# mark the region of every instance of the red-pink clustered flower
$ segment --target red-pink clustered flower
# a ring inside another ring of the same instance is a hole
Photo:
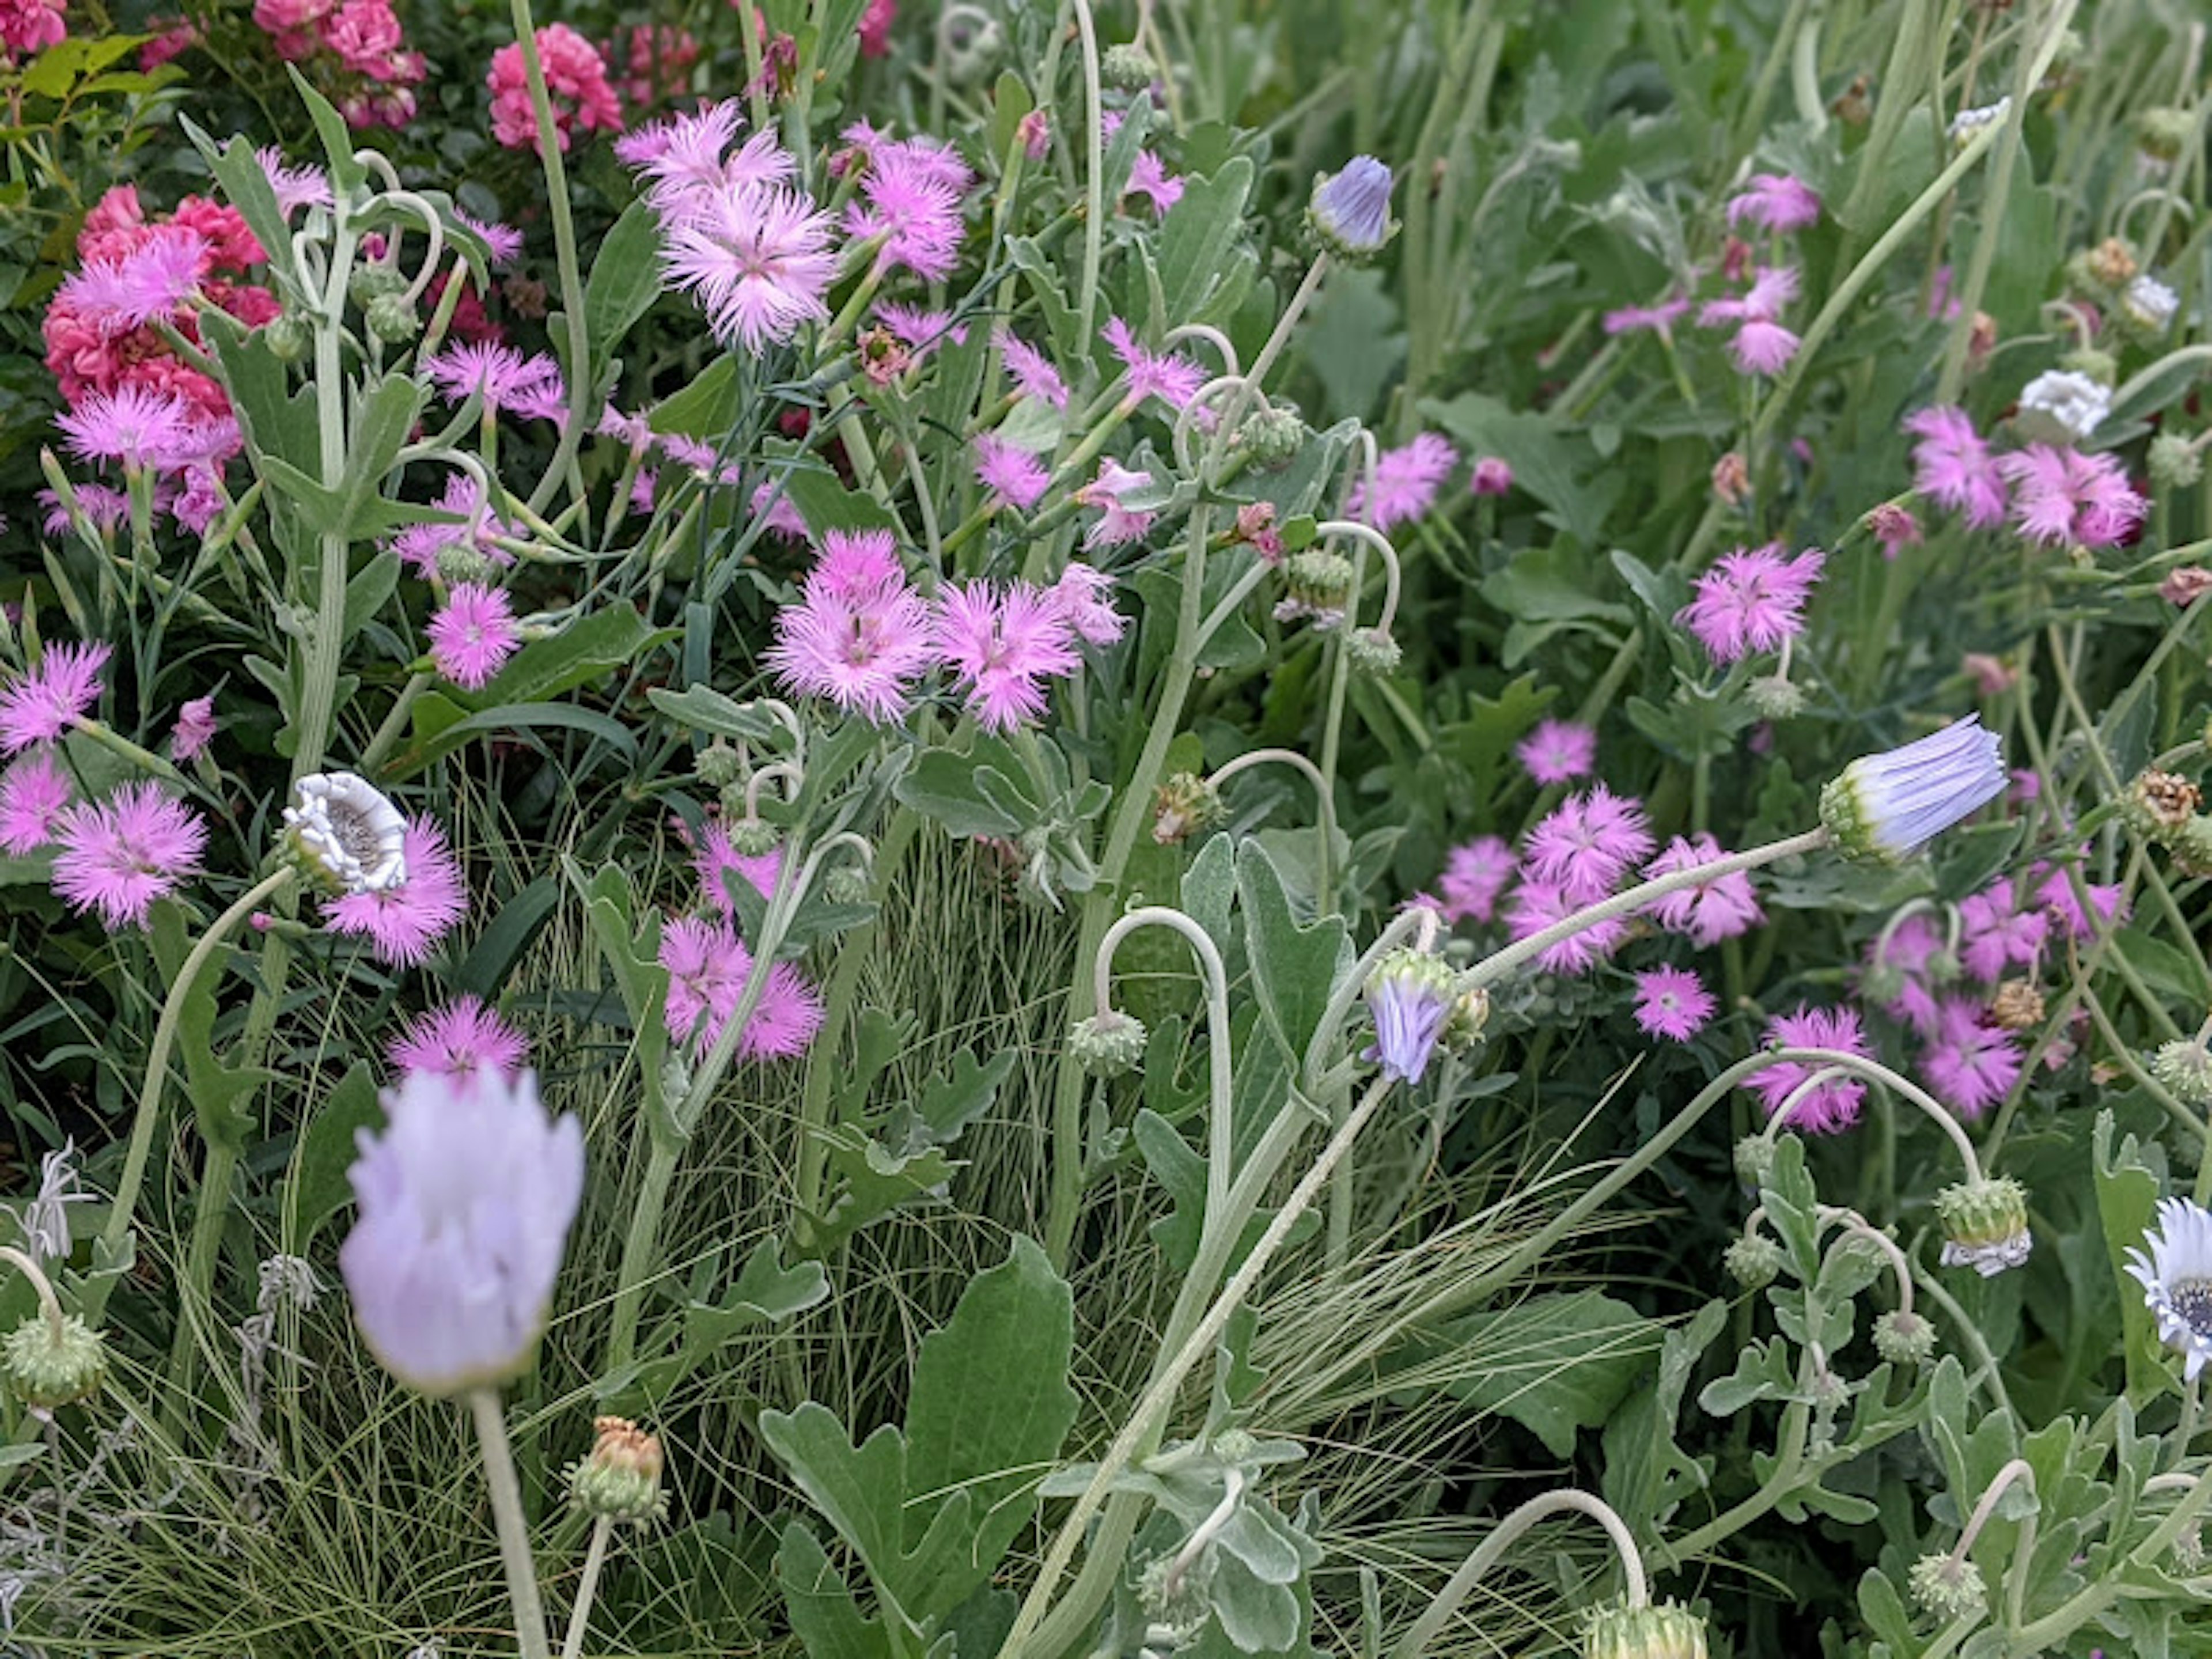
[[[565,153],[578,129],[618,131],[623,126],[621,106],[599,51],[584,36],[563,22],[539,27],[534,38],[553,112],[556,144]],[[496,142],[509,149],[534,149],[538,140],[538,124],[520,40],[497,49],[485,79],[492,95],[492,131]]]
[[[691,70],[701,57],[702,45],[689,31],[672,24],[640,24],[617,33],[605,56],[623,65],[617,92],[631,104],[642,109],[681,97],[689,86]]]
[[[65,40],[64,0],[0,0],[0,55],[10,60],[33,55]]]
[[[427,76],[427,63],[422,53],[404,48],[404,30],[389,0],[255,0],[254,21],[270,36],[278,56],[313,70],[350,125],[403,127],[416,112],[415,87]]]

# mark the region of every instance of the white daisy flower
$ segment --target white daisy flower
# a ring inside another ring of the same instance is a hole
[[[2069,370],[2053,370],[2038,375],[2024,386],[2018,399],[2022,413],[2039,416],[2057,430],[2039,434],[2076,442],[2090,436],[2111,411],[2111,391],[2087,374]]]
[[[2136,276],[2124,290],[2120,301],[2121,307],[2130,319],[2147,331],[2162,332],[2169,326],[2179,306],[2176,290],[2147,273]]]
[[[289,832],[317,872],[342,893],[385,892],[404,884],[408,873],[404,849],[407,823],[397,807],[364,779],[349,771],[310,775],[301,779],[283,816]]]
[[[2163,1341],[2184,1356],[2185,1378],[2192,1382],[2212,1359],[2212,1212],[2184,1198],[2166,1198],[2157,1206],[2157,1229],[2145,1235],[2149,1255],[2130,1249],[2125,1271],[2144,1286],[2146,1302]]]

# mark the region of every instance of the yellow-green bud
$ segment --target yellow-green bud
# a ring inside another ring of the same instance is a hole
[[[1267,469],[1279,468],[1295,458],[1303,447],[1307,434],[1304,422],[1297,408],[1280,403],[1271,403],[1248,416],[1237,428],[1236,445],[1258,465]]]
[[[2184,489],[2193,487],[2203,476],[2202,460],[2190,438],[2167,432],[2153,438],[2147,450],[2147,470],[2153,484],[2167,489]]]
[[[2033,1243],[2027,1218],[2027,1192],[2021,1184],[2007,1176],[1960,1183],[1943,1189],[1936,1198],[1936,1207],[1948,1236],[1940,1257],[1942,1266],[1969,1265],[1985,1278],[2026,1263]]]
[[[1325,548],[1306,548],[1287,556],[1283,567],[1286,591],[1274,614],[1280,622],[1310,617],[1316,627],[1325,629],[1340,624],[1355,577],[1350,560]]]
[[[1402,649],[1389,633],[1379,628],[1357,629],[1346,635],[1345,647],[1351,666],[1358,672],[1378,678],[1395,672],[1402,662]]]
[[[2183,874],[2192,877],[2212,875],[2212,817],[2199,813],[2193,816],[2170,836],[2167,846],[2173,865]]]
[[[1226,817],[1226,809],[1217,788],[1207,780],[1187,771],[1172,775],[1156,789],[1153,838],[1158,845],[1178,845],[1194,832],[1217,826]]]
[[[1641,1607],[1613,1607],[1595,1612],[1583,1638],[1583,1659],[1707,1659],[1708,1648],[1705,1620],[1680,1604],[1663,1602]]]
[[[1136,43],[1121,43],[1109,47],[1099,56],[1100,79],[1108,86],[1121,91],[1137,91],[1150,86],[1158,77],[1158,68],[1149,52]]]
[[[2156,161],[2170,163],[2177,159],[2194,132],[2194,120],[2187,112],[2169,106],[2160,106],[2138,112],[2133,122],[2135,143],[2145,155]]]
[[[1932,1323],[1917,1313],[1893,1310],[1882,1314],[1875,1321],[1873,1332],[1874,1345],[1881,1358],[1893,1364],[1923,1366],[1933,1358],[1937,1336]]]
[[[1731,1243],[1723,1254],[1723,1267],[1731,1278],[1747,1289],[1760,1289],[1776,1280],[1784,1262],[1784,1252],[1775,1242],[1762,1234],[1741,1237]]]
[[[1970,1560],[1958,1560],[1948,1554],[1932,1554],[1922,1557],[1910,1571],[1909,1587],[1914,1600],[1925,1610],[1946,1623],[1980,1614],[1986,1607],[1986,1589],[1980,1574]]]
[[[729,833],[732,849],[740,855],[750,858],[762,857],[775,850],[780,842],[780,833],[775,827],[755,817],[743,817],[731,826]]]
[[[4,1371],[9,1388],[26,1406],[49,1411],[96,1394],[104,1380],[106,1361],[104,1340],[76,1314],[64,1316],[58,1334],[42,1311],[30,1316],[0,1343],[0,1371]]]
[[[1739,1139],[1733,1149],[1733,1164],[1738,1180],[1746,1187],[1755,1190],[1764,1186],[1771,1175],[1777,1155],[1776,1142],[1762,1135],[1752,1134]]]
[[[1487,991],[1480,986],[1472,986],[1455,993],[1437,1040],[1449,1052],[1462,1054],[1473,1049],[1480,1041],[1490,1013],[1491,1003]]]
[[[2120,806],[2126,823],[2146,838],[2164,843],[2185,825],[2203,805],[2201,793],[2196,784],[2175,773],[2147,768],[2133,780]]]
[[[1069,1053],[1085,1070],[1095,1077],[1111,1078],[1127,1073],[1143,1059],[1148,1036],[1145,1024],[1133,1017],[1115,1010],[1108,1010],[1077,1023],[1069,1035]]]
[[[313,340],[312,328],[306,321],[289,313],[284,313],[266,325],[260,331],[260,337],[280,362],[293,363],[303,360],[312,347]]]
[[[1802,691],[1785,675],[1779,674],[1753,678],[1745,687],[1746,701],[1761,718],[1770,720],[1791,720],[1802,712],[1805,700]]]
[[[2202,1110],[2212,1107],[2212,1054],[2199,1042],[2186,1040],[2166,1042],[2155,1052],[2151,1069],[2155,1079],[2184,1104]]]
[[[830,872],[824,882],[824,892],[831,902],[842,905],[855,905],[867,902],[872,893],[872,883],[867,867],[856,864],[840,864]]]
[[[580,1510],[592,1516],[641,1524],[662,1512],[663,1449],[657,1437],[641,1430],[627,1419],[606,1415],[594,1419],[595,1443],[589,1455],[571,1467],[568,1476],[571,1496]]]
[[[720,791],[741,779],[744,762],[737,749],[718,741],[695,756],[695,773],[702,784]]]
[[[420,331],[421,321],[414,303],[402,292],[374,295],[365,307],[368,330],[374,337],[389,343],[410,342]]]

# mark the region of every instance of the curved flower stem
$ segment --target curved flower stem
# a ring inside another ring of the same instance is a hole
[[[1190,1371],[1212,1352],[1219,1335],[1329,1177],[1330,1173],[1389,1096],[1394,1079],[1379,1078],[1334,1133],[1206,1313],[1140,1397],[1060,1528],[1001,1649],[1001,1659],[1016,1659],[1030,1653],[1030,1643],[1070,1563],[1115,1481],[1156,1434]]]
[[[789,762],[779,761],[757,769],[746,781],[744,796],[746,820],[750,822],[757,819],[759,792],[763,784],[770,781],[787,782],[795,789],[803,782],[803,775],[799,768]]]
[[[603,1569],[614,1523],[611,1516],[600,1516],[595,1520],[561,1653],[561,1659],[580,1659],[588,1628],[588,1618],[599,1580]]]
[[[1303,1085],[1310,1094],[1321,1087],[1323,1061],[1353,1003],[1363,994],[1368,976],[1382,957],[1411,935],[1416,936],[1416,949],[1431,950],[1441,924],[1438,913],[1426,905],[1413,905],[1395,916],[1334,986],[1308,1048],[1302,1073]]]
[[[1170,1563],[1162,1585],[1166,1595],[1176,1595],[1186,1573],[1237,1512],[1248,1480],[1242,1468],[1232,1467],[1226,1472],[1224,1497],[1193,1532]]]
[[[1954,1566],[1963,1565],[1978,1535],[1993,1514],[2005,1491],[2019,1479],[2025,1477],[2033,1484],[2033,1469],[2024,1459],[2014,1458],[2002,1466],[1979,1498],[1948,1558]]]
[[[200,974],[231,932],[252,912],[295,879],[298,872],[289,865],[275,872],[243,894],[211,924],[182,963],[158,1018],[121,1175],[100,1242],[107,1260],[117,1259],[131,1231],[137,1198],[159,1117],[169,1060],[185,1004]],[[98,1278],[88,1287],[88,1315],[96,1316],[111,1280]]]
[[[1234,398],[1222,415],[1217,431],[1217,442],[1225,443],[1231,440],[1249,402],[1255,396],[1264,398],[1264,379],[1287,343],[1296,324],[1318,290],[1330,264],[1326,251],[1317,253],[1253,362]],[[1228,361],[1233,372],[1236,362],[1232,354]]]
[[[66,1340],[65,1316],[52,1283],[35,1258],[22,1250],[11,1246],[0,1246],[0,1260],[16,1267],[32,1284],[55,1346],[58,1346]]]
[[[1318,849],[1316,865],[1317,877],[1326,878],[1334,832],[1333,803],[1327,780],[1310,759],[1294,750],[1277,746],[1250,750],[1227,762],[1212,773],[1207,781],[1216,789],[1238,773],[1270,762],[1287,766],[1302,773],[1312,785],[1316,797]],[[1320,887],[1316,895],[1317,910],[1323,915],[1334,913],[1333,894]]]
[[[1385,587],[1382,610],[1376,625],[1377,633],[1389,634],[1401,599],[1401,568],[1394,544],[1370,526],[1349,519],[1326,521],[1316,526],[1316,536],[1324,538],[1340,535],[1358,539],[1375,551],[1384,563]],[[1356,617],[1347,616],[1346,627],[1356,625]]]
[[[1918,1086],[1879,1061],[1839,1050],[1813,1048],[1803,1051],[1818,1059],[1831,1070],[1853,1073],[1879,1084],[1918,1108],[1944,1131],[1958,1151],[1970,1182],[1978,1182],[1984,1177],[1980,1164],[1972,1143],[1956,1117]],[[1797,1097],[1794,1096],[1768,1121],[1760,1133],[1770,1142],[1778,1135]]]
[[[1913,1312],[1913,1292],[1911,1264],[1898,1243],[1887,1234],[1877,1229],[1855,1209],[1823,1205],[1818,1205],[1816,1213],[1820,1220],[1838,1223],[1847,1233],[1872,1243],[1887,1259],[1895,1281],[1899,1312],[1908,1315]]]
[[[1163,347],[1171,348],[1187,338],[1202,339],[1212,347],[1222,361],[1225,378],[1232,380],[1241,379],[1238,354],[1233,343],[1218,329],[1203,323],[1186,323],[1170,329],[1163,337]]]
[[[1638,1609],[1649,1605],[1649,1591],[1642,1560],[1632,1535],[1618,1514],[1602,1500],[1584,1491],[1565,1489],[1540,1494],[1510,1511],[1478,1545],[1394,1650],[1392,1659],[1419,1659],[1485,1575],[1502,1559],[1507,1549],[1533,1525],[1556,1514],[1575,1511],[1598,1522],[1620,1556],[1626,1581],[1627,1606]]]
[[[528,501],[532,512],[541,512],[574,464],[583,434],[592,422],[592,380],[582,276],[562,148],[538,43],[530,0],[512,0],[512,15],[536,119],[538,146],[547,185],[567,337],[569,411],[555,453]],[[744,29],[751,27],[749,12]]]
[[[1101,1011],[1111,1006],[1110,976],[1113,956],[1120,943],[1136,929],[1160,926],[1179,933],[1191,946],[1203,967],[1207,1001],[1210,1102],[1206,1225],[1218,1225],[1228,1200],[1233,1159],[1232,1079],[1226,968],[1210,934],[1182,911],[1164,906],[1146,906],[1124,915],[1108,929],[1093,957],[1093,1000]]]
[[[495,1389],[483,1388],[471,1390],[466,1397],[481,1447],[522,1659],[550,1659],[548,1630],[523,1515],[520,1492],[499,1396]]]
[[[1487,985],[1557,944],[1591,927],[1632,913],[1660,897],[1788,857],[1815,851],[1829,844],[1826,830],[1817,828],[1797,836],[1648,880],[1609,898],[1573,913],[1536,933],[1506,946],[1475,964],[1471,972],[1475,985]]]

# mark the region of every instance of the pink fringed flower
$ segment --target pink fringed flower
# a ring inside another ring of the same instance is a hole
[[[1753,319],[1745,322],[1729,341],[1729,350],[1739,372],[1773,378],[1794,358],[1802,343],[1800,336],[1778,322],[1766,319]]]
[[[698,1053],[711,1048],[739,1007],[754,962],[751,954],[729,923],[688,917],[670,921],[662,933],[659,960],[672,976],[664,1015],[671,1036],[690,1042]],[[763,994],[737,1044],[740,1057],[791,1057],[805,1052],[819,1027],[823,1012],[818,996],[793,964],[778,962],[769,968]]]
[[[176,396],[134,385],[124,386],[112,394],[93,393],[56,416],[56,422],[68,436],[71,451],[83,459],[115,459],[127,469],[151,467],[165,471],[176,466],[189,435],[190,406]]]
[[[463,690],[476,690],[489,684],[521,643],[520,629],[514,618],[509,597],[504,590],[466,581],[454,584],[444,605],[425,628],[433,661],[441,674]]]
[[[1157,514],[1152,510],[1126,507],[1123,496],[1151,487],[1151,475],[1130,470],[1110,459],[1103,459],[1095,479],[1073,492],[1073,498],[1081,505],[1100,508],[1103,516],[1087,531],[1084,543],[1087,548],[1117,545],[1142,538],[1147,533]]]
[[[1126,322],[1117,317],[1109,319],[1101,335],[1124,367],[1127,377],[1124,404],[1131,408],[1154,396],[1177,410],[1187,407],[1206,378],[1198,364],[1176,353],[1154,354],[1139,344]]]
[[[1399,524],[1413,520],[1429,511],[1445,477],[1457,463],[1457,452],[1447,440],[1434,433],[1423,433],[1402,447],[1385,451],[1376,459],[1371,504],[1364,476],[1357,481],[1346,501],[1346,514],[1364,520],[1378,531],[1386,532]]]
[[[805,323],[828,320],[824,295],[836,271],[836,255],[830,246],[832,223],[803,193],[778,187],[738,187],[701,192],[676,219],[664,219],[665,259],[672,283],[692,293],[721,339],[757,355],[771,343],[787,343]]]
[[[1001,326],[996,340],[1018,392],[1064,411],[1067,408],[1069,392],[1062,376],[1044,354]]]
[[[1528,875],[1534,883],[1557,886],[1574,907],[1594,902],[1608,893],[1624,873],[1651,855],[1655,844],[1641,804],[1601,786],[1568,799],[1528,832],[1523,848]]]
[[[450,474],[435,507],[439,511],[453,515],[462,522],[440,521],[411,525],[397,533],[387,544],[388,550],[398,556],[415,574],[427,580],[438,574],[438,554],[447,546],[466,546],[470,550],[499,567],[513,565],[514,556],[498,544],[500,538],[515,538],[517,531],[487,507],[483,488],[471,474],[458,471]]]
[[[787,541],[804,543],[811,539],[811,532],[799,506],[788,493],[784,480],[772,477],[757,486],[750,499],[750,509],[756,516],[766,518],[766,532]]]
[[[2111,453],[2086,454],[2070,448],[2031,443],[2022,450],[1997,458],[1996,469],[2014,484],[2013,522],[2028,539],[2045,544],[2069,543],[2091,548],[2112,546],[2127,541],[2148,514],[2148,502],[2131,488],[2118,459]]]
[[[1073,634],[1059,603],[1050,592],[1018,580],[1000,587],[986,580],[946,586],[939,600],[936,641],[945,662],[968,691],[967,709],[988,731],[1003,732],[1042,715],[1046,708],[1045,683],[1080,665]]]
[[[756,856],[737,851],[723,823],[710,820],[704,824],[693,855],[693,867],[702,888],[711,902],[725,915],[734,917],[737,910],[727,880],[732,875],[742,880],[763,899],[772,896],[781,875],[785,854],[780,846]]]
[[[1971,528],[1986,528],[2002,522],[2007,511],[2007,491],[1998,465],[1963,410],[1941,405],[1916,411],[1904,421],[1905,429],[1918,440],[1911,450],[1916,491],[1946,508],[1960,513]]]
[[[1667,335],[1692,307],[1688,296],[1678,296],[1655,306],[1620,307],[1606,313],[1601,320],[1602,331],[1608,337],[1644,330]]]
[[[389,1061],[405,1078],[428,1074],[465,1086],[487,1071],[511,1081],[523,1067],[529,1048],[526,1038],[473,995],[465,994],[451,1002],[415,1016],[386,1050]]]
[[[2065,867],[2039,864],[2031,873],[2039,882],[2034,898],[2075,940],[2087,942],[2122,916],[2124,889],[2120,884],[2100,884],[2082,880],[2082,890],[2088,900],[2087,908],[2075,890],[2074,873]]]
[[[1569,721],[1546,719],[1515,748],[1516,757],[1534,783],[1546,786],[1565,783],[1590,775],[1595,763],[1596,733],[1592,727]]]
[[[766,664],[787,689],[799,695],[824,697],[842,710],[881,726],[901,720],[910,706],[912,684],[935,662],[933,623],[927,605],[906,584],[887,534],[831,532],[825,537],[823,557],[803,586],[801,602],[779,611]]]
[[[879,270],[905,267],[929,283],[944,280],[954,268],[963,229],[960,204],[973,179],[965,166],[943,149],[915,139],[876,144],[860,186],[861,200],[848,204],[845,229],[854,240],[882,239],[876,262]]]
[[[441,830],[428,818],[410,820],[402,839],[404,878],[386,889],[344,894],[325,903],[323,913],[326,927],[334,933],[367,938],[374,956],[390,966],[419,966],[466,913],[467,897],[463,872]]]
[[[169,320],[176,308],[197,291],[210,250],[199,234],[180,226],[150,227],[138,245],[120,258],[91,260],[64,279],[57,297],[79,318],[107,335],[121,335],[153,322]]]
[[[1911,510],[1895,502],[1886,501],[1871,509],[1865,517],[1866,526],[1881,545],[1884,559],[1893,562],[1903,548],[1920,544],[1923,539],[1923,529]]]
[[[1866,965],[1859,978],[1861,994],[1880,1006],[1883,1012],[1926,1035],[1934,1031],[1938,1007],[1936,986],[1957,975],[1958,967],[1942,933],[1929,915],[1915,912],[1868,943]]]
[[[1731,664],[1755,653],[1773,651],[1803,630],[1803,609],[1823,568],[1826,556],[1820,549],[1808,549],[1794,557],[1785,557],[1778,542],[1753,550],[1739,548],[1723,556],[1696,581],[1694,599],[1675,617],[1704,646],[1717,664]]]
[[[1127,195],[1142,195],[1151,203],[1156,217],[1164,217],[1181,198],[1186,187],[1183,179],[1168,173],[1159,157],[1151,150],[1140,150],[1133,161],[1127,185]]]
[[[50,742],[70,729],[100,696],[100,673],[111,655],[111,647],[102,641],[47,645],[35,667],[0,691],[0,756],[12,755],[34,744]]]
[[[1920,1057],[1919,1068],[1930,1093],[1960,1116],[1969,1121],[1978,1119],[1990,1106],[2002,1100],[2018,1079],[2024,1063],[2021,1048],[2012,1036],[1992,1022],[1979,1002],[1960,998],[1946,998],[1936,1016],[1934,1038]]]
[[[975,439],[976,477],[997,498],[1026,513],[1043,495],[1050,481],[1048,471],[1035,454],[1017,447],[989,433]]]
[[[889,54],[890,33],[897,15],[897,0],[868,0],[857,29],[862,57],[872,58],[880,58]]]
[[[1534,960],[1543,971],[1577,977],[1613,954],[1627,939],[1627,924],[1617,918],[1587,926],[1540,951]],[[1543,881],[1524,881],[1509,899],[1505,914],[1510,936],[1516,941],[1529,939],[1583,908],[1590,901],[1569,893],[1563,886]]]
[[[1668,965],[1635,975],[1636,1023],[1645,1034],[1676,1042],[1686,1042],[1708,1024],[1717,1005],[1696,972]]]
[[[105,803],[69,808],[59,823],[52,878],[55,891],[77,912],[96,912],[106,927],[145,927],[153,902],[169,894],[198,869],[208,834],[198,816],[149,781],[125,785]]]
[[[539,27],[534,37],[554,114],[556,143],[562,152],[569,149],[573,133],[580,128],[619,131],[623,124],[621,107],[600,54],[587,39],[563,22]],[[492,96],[492,131],[496,142],[510,149],[535,148],[538,130],[520,41],[500,47],[494,54],[486,80]]]
[[[558,364],[541,353],[527,356],[510,347],[495,343],[466,342],[448,346],[421,361],[420,368],[448,402],[459,403],[472,396],[481,396],[489,412],[522,409],[536,395],[560,380]]]
[[[204,751],[215,736],[217,726],[212,696],[188,700],[180,706],[171,732],[170,744],[172,757],[180,763],[190,762]]]
[[[1650,906],[1650,913],[1662,928],[1688,937],[1699,948],[1739,935],[1765,921],[1748,872],[1740,871],[1662,896]],[[1711,835],[1701,833],[1689,838],[1678,836],[1644,869],[1645,878],[1655,878],[1711,864],[1728,855]]]
[[[2002,878],[1981,892],[1968,896],[1960,902],[1959,912],[1963,942],[1959,955],[1963,966],[1978,980],[1994,984],[2010,965],[2033,968],[2039,962],[2048,933],[2049,918],[2041,908],[2019,909],[2012,881]]]
[[[1498,836],[1485,836],[1450,849],[1437,883],[1443,915],[1446,921],[1488,923],[1493,917],[1498,899],[1516,873],[1516,860],[1510,847]]]
[[[15,857],[26,856],[57,840],[75,794],[71,781],[52,750],[41,749],[14,763],[0,778],[0,850]]]
[[[1497,456],[1482,456],[1476,459],[1472,469],[1469,486],[1471,493],[1477,496],[1501,496],[1510,493],[1513,487],[1515,474],[1509,462]]]
[[[1085,642],[1101,647],[1117,643],[1127,631],[1127,620],[1115,607],[1110,598],[1114,589],[1114,577],[1080,560],[1071,560],[1048,593],[1066,625]]]
[[[1796,1012],[1770,1019],[1766,1033],[1769,1043],[1783,1047],[1824,1048],[1865,1058],[1872,1058],[1857,1013],[1847,1008],[1817,1009],[1802,1006]],[[1838,1133],[1857,1121],[1867,1085],[1856,1078],[1838,1077],[1818,1085],[1791,1109],[1787,1126],[1807,1133]],[[1747,1079],[1747,1085],[1758,1094],[1770,1119],[1820,1067],[1817,1062],[1790,1060],[1764,1067]]]
[[[1790,174],[1760,173],[1753,176],[1747,189],[1729,201],[1725,213],[1730,226],[1746,222],[1773,232],[1790,232],[1817,223],[1821,210],[1820,197],[1808,185]]]

